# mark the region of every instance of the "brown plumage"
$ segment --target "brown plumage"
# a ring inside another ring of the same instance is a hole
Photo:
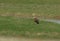
[[[33,15],[34,22],[37,24],[39,24],[39,20],[35,14],[36,13],[31,14]]]
[[[34,18],[34,22],[37,24],[39,24],[39,20],[36,18]]]

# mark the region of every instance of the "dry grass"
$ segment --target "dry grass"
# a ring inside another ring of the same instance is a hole
[[[24,14],[19,12],[17,13],[10,13],[0,14],[0,16],[10,16],[17,17],[20,18],[18,17],[25,18],[32,18],[32,14]],[[56,16],[51,15],[47,15],[41,14],[35,14],[39,17],[38,18],[44,19],[42,18],[53,19],[59,19],[60,21],[60,15],[54,15]]]

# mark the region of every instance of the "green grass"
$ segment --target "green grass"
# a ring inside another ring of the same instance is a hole
[[[40,21],[40,24],[35,24],[33,21],[33,19],[27,18],[22,18],[10,17],[11,16],[7,17],[8,16],[4,17],[1,16],[0,19],[0,35],[5,36],[15,36],[22,37],[35,38],[43,38],[41,39],[46,38],[51,38],[49,39],[53,38],[60,39],[60,24],[53,23],[44,21]]]
[[[16,13],[25,14],[30,14],[34,13],[38,14],[43,17],[47,17],[45,18],[49,17],[47,18],[53,18],[58,19],[56,17],[57,15],[60,20],[59,14],[60,16],[60,0],[0,0],[0,6],[1,4],[0,9],[0,14],[6,14],[6,13],[10,14],[13,13],[11,14],[15,13],[18,14]]]
[[[60,40],[60,24],[53,23],[44,21],[40,21],[40,24],[38,25],[33,22],[33,19],[27,17],[32,17],[31,14],[34,13],[35,13],[39,16],[41,17],[39,18],[46,18],[50,19],[48,18],[60,19],[60,0],[0,0],[0,35],[11,36],[16,36],[23,37],[27,37],[32,38],[30,37],[35,38],[54,38],[58,39],[59,38]]]
[[[28,4],[26,3],[31,4],[35,3],[40,4],[38,3],[44,4],[42,3],[47,4],[45,3],[52,4],[56,4],[60,3],[60,0],[0,0],[0,2],[7,3],[21,3]]]

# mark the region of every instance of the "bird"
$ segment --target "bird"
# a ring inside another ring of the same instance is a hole
[[[34,22],[37,24],[39,24],[39,20],[36,15],[35,13],[32,14]]]

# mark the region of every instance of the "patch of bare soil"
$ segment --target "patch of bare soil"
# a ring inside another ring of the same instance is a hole
[[[51,40],[49,39],[45,40],[35,39],[31,39],[23,38],[11,37],[0,37],[0,41],[60,41],[60,40]]]

